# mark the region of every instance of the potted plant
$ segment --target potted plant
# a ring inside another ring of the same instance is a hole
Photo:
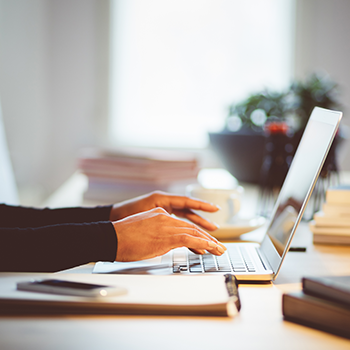
[[[293,102],[290,107],[290,111],[295,115],[297,122],[298,120],[296,137],[299,142],[313,108],[316,106],[328,109],[333,109],[337,110],[342,108],[339,97],[338,85],[330,79],[328,75],[318,73],[314,73],[304,82],[294,82],[291,86],[289,94]],[[321,179],[324,178],[330,177],[332,173],[337,173],[338,169],[336,155],[336,150],[338,146],[344,138],[341,128],[339,131],[330,150],[320,175]]]
[[[328,109],[340,109],[341,105],[339,101],[339,94],[338,85],[333,81],[326,74],[314,73],[307,78],[304,82],[300,81],[296,81],[292,83],[287,96],[288,96],[290,103],[289,107],[289,112],[293,113],[298,121],[299,125],[295,126],[298,130],[304,130],[310,115],[314,107],[316,106]]]
[[[274,92],[267,90],[254,94],[239,103],[230,105],[224,129],[218,133],[209,133],[211,145],[227,169],[234,176],[241,182],[259,183],[260,177],[260,172],[265,152],[265,134],[264,129],[267,123],[274,121],[280,121],[287,124],[292,137],[293,148],[296,149],[313,108],[317,106],[329,109],[335,109],[339,108],[337,85],[324,75],[312,74],[305,82],[297,81],[293,82],[288,90],[283,92]]]
[[[264,133],[264,125],[269,120],[283,119],[286,109],[286,94],[266,90],[252,95],[245,100],[237,104],[230,104],[224,130],[219,133],[209,133],[210,142],[212,147],[228,170],[235,177],[242,182],[258,183],[263,159],[265,138]]]

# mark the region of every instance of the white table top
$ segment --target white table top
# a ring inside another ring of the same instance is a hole
[[[282,320],[282,293],[299,290],[301,277],[308,275],[341,275],[350,274],[350,247],[319,245],[312,245],[311,235],[306,223],[302,223],[297,233],[299,239],[307,244],[307,252],[289,252],[277,280],[273,283],[261,285],[247,284],[239,287],[242,305],[241,313],[234,318],[192,317],[85,316],[63,316],[45,317],[41,316],[11,317],[0,317],[0,350],[14,349],[18,350],[63,349],[162,349],[197,348],[212,349],[315,349],[319,350],[340,349],[350,349],[350,340],[349,340]],[[72,194],[70,202],[65,202],[61,192],[51,199],[51,204],[64,205],[78,205],[78,197]],[[72,272],[89,273],[94,265],[90,264],[70,270]],[[81,190],[84,186],[83,181],[73,177],[70,184]],[[251,233],[244,238],[255,237]]]

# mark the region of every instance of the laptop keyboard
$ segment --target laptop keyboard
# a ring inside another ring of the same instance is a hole
[[[198,255],[186,250],[175,250],[173,253],[173,273],[179,273],[182,271],[186,271],[194,273],[215,272],[243,272],[252,273],[257,271],[248,253],[244,247],[230,247],[222,256],[215,256],[211,254]]]

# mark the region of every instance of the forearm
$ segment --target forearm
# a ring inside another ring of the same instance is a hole
[[[3,204],[0,204],[0,227],[18,227],[22,228],[31,227],[40,227],[50,225],[65,223],[78,223],[91,222],[108,221],[109,219],[112,206],[106,206],[87,208],[61,208],[57,209],[43,208],[43,209],[18,206],[11,206]]]
[[[116,257],[117,247],[117,238],[112,223],[108,222],[99,222],[95,223],[65,224],[48,226],[36,228],[0,228],[0,271],[22,271],[53,272],[69,268],[91,262],[100,260],[109,261],[114,261]]]

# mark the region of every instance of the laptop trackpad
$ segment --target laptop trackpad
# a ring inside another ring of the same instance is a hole
[[[129,262],[97,262],[94,267],[92,273],[117,274],[168,274],[171,268],[170,264],[171,260],[169,256],[165,255],[165,256],[139,261]]]

